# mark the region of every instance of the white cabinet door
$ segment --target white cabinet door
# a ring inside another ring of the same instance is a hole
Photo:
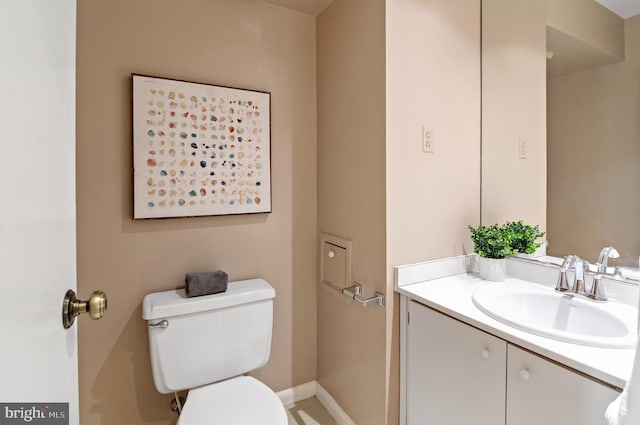
[[[505,400],[505,384],[506,342],[462,323],[411,300],[408,304],[409,320],[407,330],[407,425],[497,425],[504,424]]]
[[[617,397],[619,393],[592,380],[509,344],[508,350],[507,371],[507,425],[535,425],[548,424],[577,425],[605,425],[604,413],[607,405]]]

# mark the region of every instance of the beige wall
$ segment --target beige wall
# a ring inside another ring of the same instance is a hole
[[[480,2],[476,0],[396,0],[387,4],[387,248],[389,264],[396,265],[462,254],[466,248],[471,249],[467,225],[479,222],[480,155]],[[422,148],[422,125],[430,128],[433,134],[434,153],[423,153]]]
[[[640,112],[640,16],[625,20],[626,44],[626,60],[619,63],[586,70],[550,80],[548,86],[548,178],[548,227],[549,253],[559,256],[573,253],[594,261],[602,247],[613,244],[620,252],[622,262],[636,266],[640,252],[640,197],[638,187],[640,180],[640,127],[638,123]]]
[[[467,225],[480,223],[480,0],[398,0],[387,2],[386,30],[387,36],[387,88],[387,140],[386,144],[387,180],[387,294],[393,294],[393,266],[472,252]],[[398,423],[398,401],[399,317],[398,304],[389,302],[387,312],[388,423]],[[432,130],[434,153],[423,153],[422,148],[422,126]]]
[[[365,296],[370,296],[377,290],[386,292],[385,221],[385,5],[384,0],[335,0],[317,17],[318,105],[318,227],[320,231],[346,237],[353,240],[352,278],[364,285]],[[378,425],[385,423],[385,310],[381,308],[367,308],[345,303],[332,290],[318,287],[318,381],[357,424]]]
[[[480,116],[480,1],[453,2],[433,0],[382,2],[335,0],[318,18],[318,142],[319,178],[318,221],[320,230],[353,239],[353,279],[364,283],[366,295],[378,290],[387,294],[387,309],[363,309],[343,302],[322,286],[318,293],[318,379],[357,424],[397,424],[399,387],[398,305],[393,296],[392,267],[396,265],[459,254],[469,249],[467,225],[479,222],[480,161],[479,154]],[[424,154],[421,150],[422,124],[433,128],[436,154]]]
[[[250,0],[191,0],[179,3],[146,0],[137,2],[78,0],[78,184],[78,276],[81,295],[99,287],[109,293],[110,309],[105,319],[80,329],[81,423],[121,424],[174,423],[175,415],[167,410],[170,397],[158,395],[152,384],[145,324],[141,318],[140,303],[145,293],[174,288],[188,271],[224,268],[233,279],[263,276],[277,288],[272,361],[255,374],[276,390],[317,379],[357,424],[398,423],[398,300],[393,300],[392,265],[458,254],[469,248],[466,225],[478,223],[479,195],[479,2],[335,0],[317,19]],[[272,135],[273,213],[263,215],[139,221],[131,221],[131,134],[130,77],[132,72],[272,91]],[[389,296],[387,307],[363,309],[316,284],[317,230],[347,237],[353,241],[353,280],[363,283],[366,297],[380,290]],[[420,153],[422,123],[434,129],[436,154]]]
[[[276,391],[313,380],[316,375],[316,151],[315,18],[251,0],[187,0],[178,2],[166,0],[110,1],[78,0],[77,85],[77,141],[78,287],[82,297],[99,288],[109,295],[109,310],[102,321],[81,324],[79,340],[81,424],[175,424],[175,414],[169,411],[170,396],[159,395],[153,386],[148,353],[147,333],[139,305],[147,292],[171,289],[183,282],[185,272],[225,269],[233,280],[262,276],[276,288],[272,354],[269,364],[255,374]],[[270,91],[272,95],[272,167],[273,213],[261,215],[138,221],[132,221],[131,98],[131,72]]]
[[[546,9],[545,3],[538,0],[483,0],[482,93],[482,224],[491,224],[508,220],[522,220],[526,223],[546,228],[546,63],[545,31]],[[526,159],[520,159],[519,148],[519,139],[524,140],[526,148]]]

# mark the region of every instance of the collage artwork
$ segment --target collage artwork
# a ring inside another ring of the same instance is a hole
[[[135,75],[133,81],[134,214],[134,219],[258,213],[271,211],[270,165],[270,93],[260,92]]]

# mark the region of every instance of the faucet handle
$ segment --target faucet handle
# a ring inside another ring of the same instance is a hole
[[[575,260],[575,255],[569,255],[565,257],[563,262],[560,267],[560,272],[558,280],[556,287],[556,291],[565,292],[570,290],[569,285],[567,279],[567,270],[572,267]]]
[[[607,301],[607,298],[605,294],[601,280],[604,276],[600,274],[594,276],[593,282],[591,288],[587,294],[586,292],[587,297],[595,301]]]
[[[584,280],[584,271],[586,266],[588,269],[588,263],[584,260],[583,260],[576,256],[575,259],[575,264],[574,268],[575,272],[575,278],[573,286],[571,290],[576,293],[581,294],[586,292]]]
[[[565,292],[569,290],[569,286],[567,280],[567,271],[565,270],[560,270],[560,273],[557,284],[555,289],[556,291]]]

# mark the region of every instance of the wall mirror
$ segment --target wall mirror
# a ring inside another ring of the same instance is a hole
[[[602,247],[612,245],[619,251],[620,257],[609,264],[639,267],[640,247],[640,14],[640,10],[619,15],[593,0],[483,0],[482,119],[482,224],[521,219],[530,224],[538,224],[547,231],[548,255],[559,257],[574,253],[594,264]]]

